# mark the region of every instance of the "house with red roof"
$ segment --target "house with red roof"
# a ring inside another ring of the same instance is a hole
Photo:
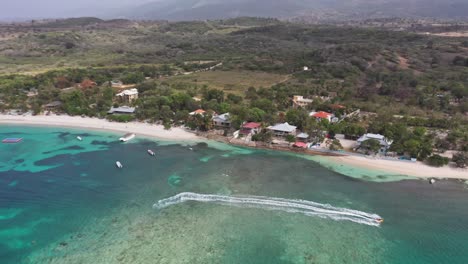
[[[314,117],[319,121],[326,119],[327,120],[330,122],[331,122],[334,115],[330,113],[322,111],[318,111],[320,112],[311,112],[309,115],[312,117]]]
[[[298,141],[294,143],[293,147],[300,148],[305,148],[303,149],[307,148],[308,144],[304,142]]]
[[[259,123],[253,122],[250,122],[243,124],[239,132],[244,135],[255,134],[259,133],[261,129],[261,124]]]

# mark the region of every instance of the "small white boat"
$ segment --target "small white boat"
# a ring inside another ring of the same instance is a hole
[[[149,149],[147,151],[149,155],[154,156],[155,156],[155,152]]]
[[[119,168],[123,168],[123,166],[121,162],[120,161],[116,161],[116,166]]]
[[[134,138],[135,138],[135,134],[131,133],[128,133],[126,134],[118,140],[120,140],[122,142],[126,142]]]
[[[430,184],[434,184],[436,182],[435,179],[430,179]]]
[[[82,141],[82,138],[79,136],[75,137],[80,141]]]

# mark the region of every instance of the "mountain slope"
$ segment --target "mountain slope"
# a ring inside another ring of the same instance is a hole
[[[124,17],[144,19],[190,20],[218,19],[247,16],[286,18],[301,16],[316,16],[325,20],[342,19],[359,19],[389,17],[428,17],[448,19],[468,18],[468,2],[464,0],[229,0],[160,0],[123,11],[119,15]]]
[[[212,0],[176,0],[174,1],[165,0],[146,4],[129,11],[125,15],[136,18],[160,19],[173,20],[188,20],[211,19],[219,19],[243,16],[276,17],[289,17],[310,6],[307,1],[301,0],[272,1],[268,0],[259,0],[255,1],[249,0],[234,0],[230,1]]]

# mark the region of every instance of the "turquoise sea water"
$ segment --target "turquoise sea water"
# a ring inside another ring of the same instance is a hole
[[[118,142],[119,134],[80,131],[71,129],[0,126],[0,137],[24,137],[24,142],[12,145],[0,144],[0,263],[364,263],[468,263],[466,243],[468,239],[468,185],[455,181],[439,181],[433,186],[422,180],[405,180],[389,182],[391,176],[340,166],[341,173],[334,172],[313,160],[282,153],[246,149],[212,143],[181,144],[142,139],[123,144]],[[159,200],[183,192],[228,195],[256,195],[294,199],[303,199],[378,214],[386,220],[380,227],[284,212],[193,202],[182,203],[160,210],[153,209],[152,205]],[[378,175],[384,182],[368,181],[340,174]],[[115,168],[116,159],[125,164],[122,170]],[[145,151],[149,148],[156,151],[156,157],[149,156]],[[82,142],[75,139],[78,135],[84,138]]]

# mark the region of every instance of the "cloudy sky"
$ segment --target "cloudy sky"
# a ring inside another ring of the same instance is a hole
[[[130,5],[136,6],[135,5],[153,1],[155,0],[0,0],[0,19],[10,19],[33,18],[56,17],[83,16],[89,13],[90,16],[106,12],[106,10],[111,10],[124,7]]]

